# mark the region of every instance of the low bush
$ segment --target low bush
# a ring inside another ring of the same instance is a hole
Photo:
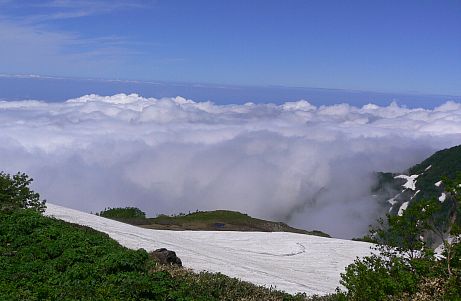
[[[341,274],[341,283],[347,290],[337,292],[346,300],[451,300],[461,300],[461,229],[457,220],[461,215],[460,211],[461,201],[461,177],[456,181],[444,180],[447,194],[455,199],[455,205],[450,214],[449,222],[442,223],[438,220],[442,215],[438,214],[441,209],[440,203],[436,200],[420,200],[410,205],[401,216],[394,216],[388,215],[386,222],[380,221],[380,227],[372,231],[371,236],[377,243],[376,254],[359,259],[347,267],[345,273]],[[438,234],[443,243],[444,249],[442,258],[436,258],[434,252],[430,247],[430,242],[425,238],[427,233]]]

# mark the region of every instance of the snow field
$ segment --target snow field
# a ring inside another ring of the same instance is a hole
[[[145,229],[75,210],[48,203],[45,214],[69,222],[91,227],[107,234],[124,246],[133,249],[143,248],[148,251],[163,247],[174,250],[181,259],[185,267],[198,271],[218,272],[260,285],[269,286],[291,293],[304,292],[309,295],[317,294],[322,295],[334,292],[336,287],[339,286],[340,274],[348,264],[352,263],[355,258],[371,254],[369,243],[282,232],[236,232],[214,231],[177,231]]]

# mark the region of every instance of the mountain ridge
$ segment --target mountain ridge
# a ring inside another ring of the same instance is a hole
[[[292,227],[285,223],[255,218],[243,213],[237,211],[225,210],[199,211],[186,214],[168,215],[161,214],[154,218],[139,217],[131,218],[116,216],[112,214],[106,214],[110,211],[123,210],[123,208],[112,208],[99,213],[99,215],[105,217],[130,224],[149,229],[162,230],[175,230],[180,231],[184,230],[205,231],[231,231],[254,232],[286,232],[310,235],[314,235],[324,237],[331,237],[328,234],[318,230],[311,231]],[[137,209],[128,207],[125,209]]]

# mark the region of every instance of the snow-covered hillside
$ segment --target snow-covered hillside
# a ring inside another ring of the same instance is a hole
[[[370,247],[368,243],[281,232],[268,233],[264,232],[225,232],[203,231],[173,231],[144,229],[79,211],[47,203],[46,215],[53,216],[59,219],[77,224],[89,226],[99,231],[104,232],[124,246],[134,249],[143,248],[149,251],[163,247],[176,251],[185,266],[197,271],[205,270],[213,272],[218,272],[260,285],[271,286],[291,293],[302,292],[309,294],[325,294],[333,292],[339,284],[340,274],[348,264],[352,263],[355,258],[370,254]]]

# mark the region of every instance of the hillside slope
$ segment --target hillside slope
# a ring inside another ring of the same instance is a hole
[[[304,301],[312,300],[301,294],[294,296],[272,289],[265,288],[217,273],[197,273],[172,265],[159,264],[156,256],[142,249],[131,250],[120,245],[106,234],[90,228],[43,216],[35,210],[22,208],[13,210],[0,210],[0,300],[90,300],[99,301],[114,300],[191,301],[195,300],[218,301],[256,300],[279,301]],[[4,197],[0,203],[5,203]]]
[[[105,214],[115,211],[124,211],[124,208],[113,208],[101,212],[98,215],[130,224],[150,229],[165,230],[184,230],[207,231],[239,231],[262,232],[288,232],[326,237],[331,237],[327,234],[317,230],[309,231],[292,227],[282,222],[277,222],[254,218],[246,214],[235,211],[225,210],[203,211],[199,211],[186,214],[181,214],[172,216],[164,215],[160,215],[154,218],[147,218],[143,216],[132,218],[128,218],[111,214]]]
[[[272,286],[290,293],[305,292],[310,295],[332,293],[339,284],[340,274],[348,264],[352,263],[357,256],[362,257],[370,254],[370,244],[367,243],[282,232],[238,232],[216,231],[174,231],[145,229],[48,203],[46,214],[70,222],[88,226],[107,234],[124,246],[133,249],[143,248],[148,251],[163,247],[176,251],[185,266],[197,271],[205,270],[213,272],[218,272],[260,285]]]

